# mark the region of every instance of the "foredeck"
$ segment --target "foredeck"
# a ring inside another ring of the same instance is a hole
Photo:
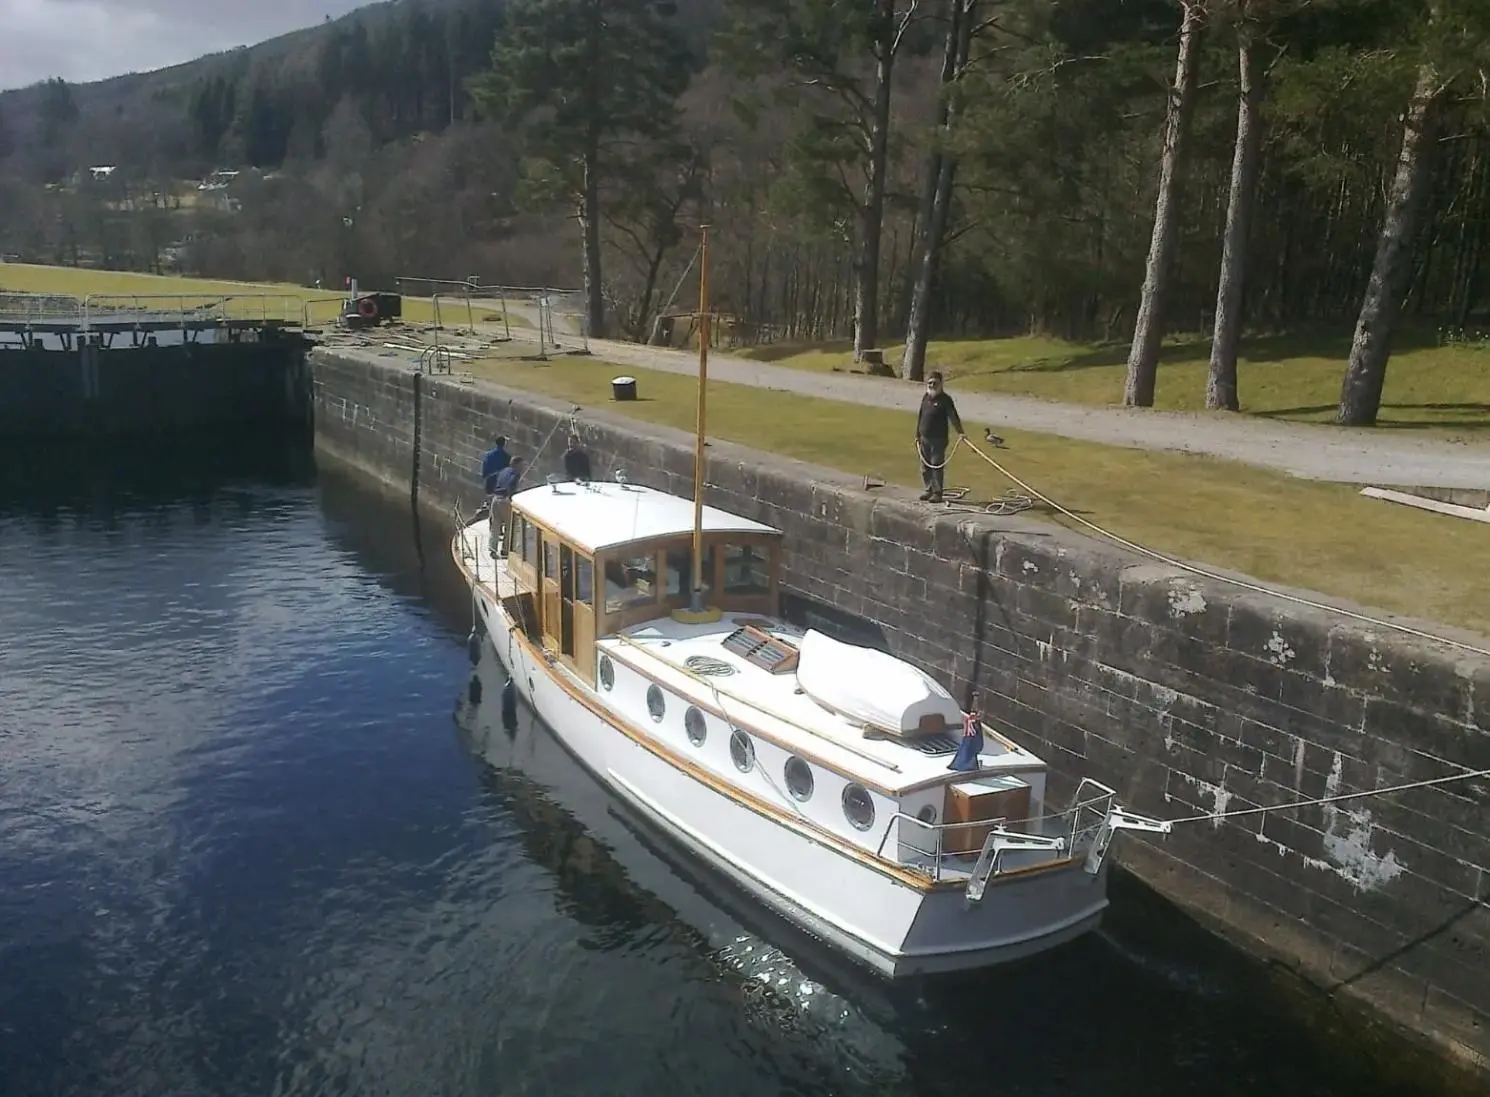
[[[723,712],[732,722],[749,725],[788,747],[818,756],[842,772],[894,792],[946,780],[959,731],[936,754],[895,738],[867,736],[863,727],[827,709],[800,690],[795,674],[773,674],[724,648],[724,641],[747,621],[759,625],[763,619],[745,615],[727,615],[716,623],[699,625],[664,619],[644,623],[596,642],[599,649],[653,677],[681,695]],[[985,748],[979,759],[984,772],[1016,772],[1044,769],[1042,760],[985,728]],[[688,662],[701,657],[731,667],[730,673],[702,674]],[[765,630],[791,643],[801,638],[801,631],[777,621]]]

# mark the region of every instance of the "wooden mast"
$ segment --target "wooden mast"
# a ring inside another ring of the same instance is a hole
[[[699,370],[697,386],[697,402],[694,465],[694,525],[692,541],[692,565],[690,611],[693,615],[704,613],[702,563],[703,559],[702,530],[703,496],[705,477],[707,363],[710,338],[708,243],[708,224],[700,225],[699,346]]]

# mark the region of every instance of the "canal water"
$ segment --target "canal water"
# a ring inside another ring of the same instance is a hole
[[[1399,1092],[1345,1042],[1297,1024],[1254,972],[1133,885],[1117,888],[1118,912],[1103,933],[1018,967],[945,983],[890,989],[821,955],[713,878],[698,875],[611,800],[524,710],[503,719],[499,668],[467,663],[468,602],[443,547],[447,534],[400,500],[317,468],[305,441],[210,437],[173,446],[0,451],[0,1096],[389,1095],[837,1095],[1115,1097],[1184,1093],[1342,1097]]]

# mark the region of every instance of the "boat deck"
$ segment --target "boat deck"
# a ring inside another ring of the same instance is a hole
[[[748,723],[788,746],[816,755],[844,772],[883,788],[901,791],[947,780],[961,729],[916,742],[866,734],[865,728],[822,706],[800,690],[795,674],[773,674],[726,649],[723,642],[747,621],[792,644],[804,633],[787,623],[746,614],[727,614],[712,624],[688,624],[669,618],[654,619],[597,640],[597,650],[641,670],[679,695],[727,714],[730,719]],[[479,583],[503,598],[519,593],[503,561],[493,560],[487,550],[487,526],[481,522],[462,531],[466,567],[473,566]],[[1043,761],[985,725],[979,773],[958,774],[962,781],[981,775],[1044,771]]]
[[[946,780],[961,730],[915,742],[866,733],[866,728],[820,705],[801,690],[793,673],[774,674],[726,649],[723,642],[747,622],[792,644],[804,634],[793,626],[753,615],[728,614],[712,624],[687,624],[668,618],[649,621],[599,640],[597,646],[617,658],[664,676],[669,686],[755,726],[788,745],[798,745],[847,772],[895,790]],[[979,759],[984,772],[1015,772],[1044,769],[1042,761],[985,727],[985,747]]]

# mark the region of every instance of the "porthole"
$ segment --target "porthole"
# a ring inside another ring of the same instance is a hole
[[[707,730],[704,716],[698,708],[689,706],[685,714],[685,729],[689,742],[696,747],[701,747],[706,740]]]
[[[607,692],[614,688],[614,668],[611,660],[608,656],[602,655],[599,662],[598,672],[601,685]]]
[[[809,800],[814,790],[814,779],[810,766],[800,757],[794,756],[789,758],[785,766],[784,774],[788,790],[795,799],[802,802]]]
[[[868,791],[861,785],[854,783],[845,788],[842,797],[843,809],[846,817],[852,826],[859,830],[868,830],[873,826],[875,811],[872,798]]]
[[[934,805],[926,804],[917,812],[916,817],[919,821],[929,826],[937,824],[937,810]]]
[[[665,699],[663,693],[657,685],[653,684],[648,689],[646,697],[647,707],[650,715],[654,722],[661,722],[665,714]]]
[[[730,752],[732,760],[737,769],[747,774],[754,768],[755,760],[755,753],[753,744],[748,736],[742,730],[736,729],[732,733],[730,743]]]

